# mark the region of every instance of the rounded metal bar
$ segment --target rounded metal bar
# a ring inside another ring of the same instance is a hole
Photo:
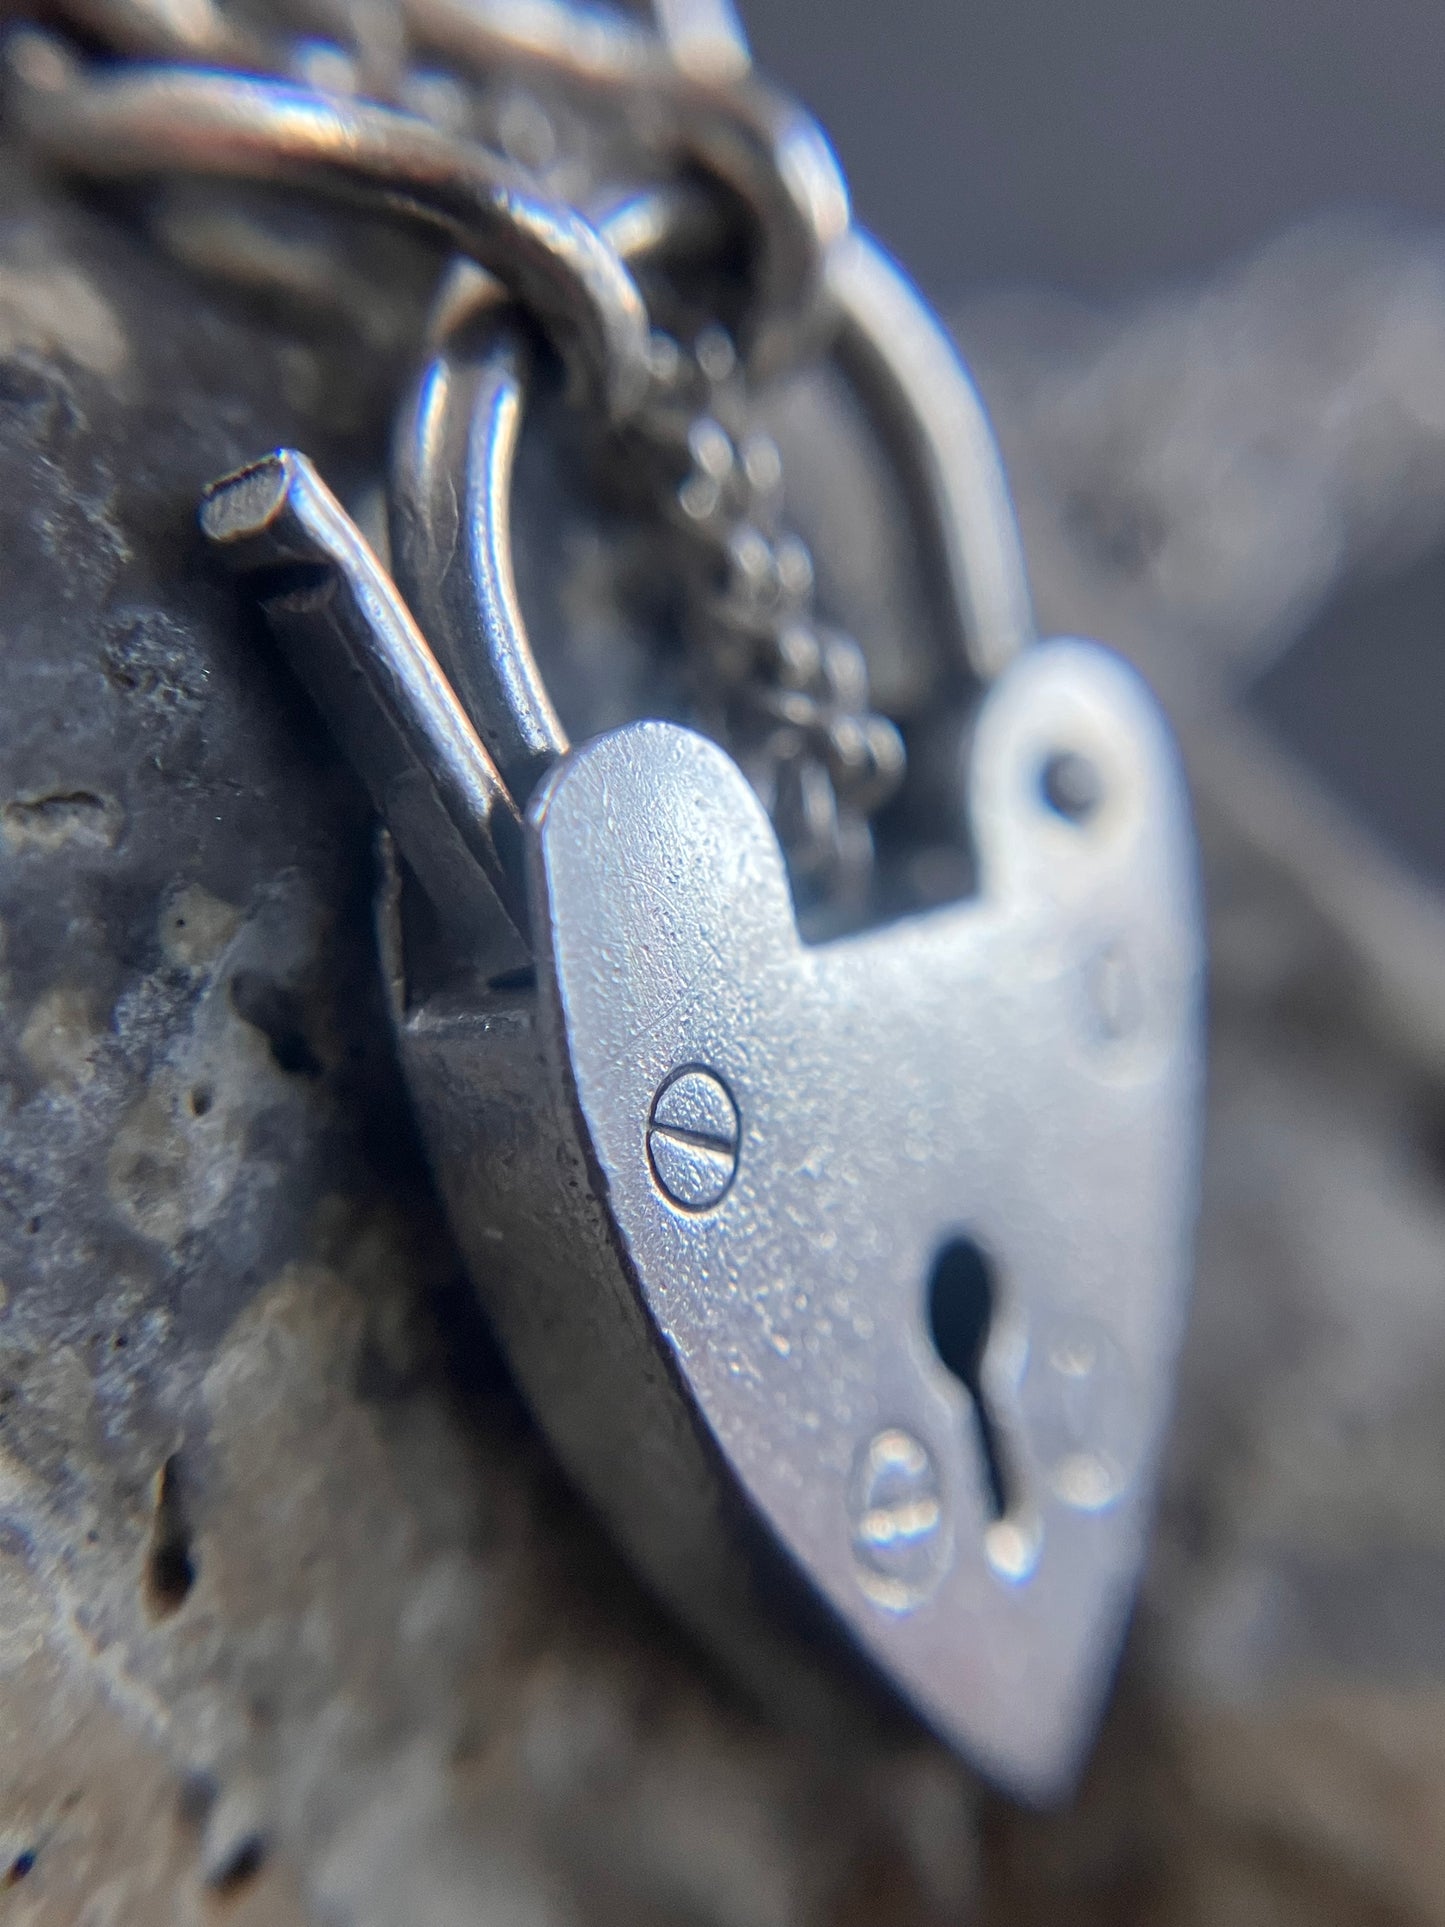
[[[417,117],[275,81],[179,68],[135,69],[87,77],[53,44],[27,36],[11,58],[20,113],[36,149],[61,166],[110,178],[181,172],[296,186],[430,225],[503,280],[542,321],[573,371],[614,417],[626,416],[647,391],[649,330],[642,297],[614,250],[577,213],[540,195],[525,176],[475,145],[450,138]]]
[[[679,68],[700,77],[724,80],[739,78],[750,70],[751,56],[744,28],[733,0],[653,0],[653,12],[659,32]]]
[[[391,543],[394,567],[446,673],[519,805],[569,746],[530,645],[511,562],[510,485],[531,367],[526,338],[505,319],[500,290],[473,276],[466,288],[443,292],[441,342],[401,419],[393,459]],[[845,323],[836,349],[845,369],[871,399],[926,512],[961,659],[984,682],[993,680],[1034,637],[1033,616],[1017,529],[997,445],[977,391],[955,347],[906,278],[868,238],[853,234],[829,261]],[[687,197],[660,192],[621,204],[598,223],[601,234],[635,260],[696,232],[697,210]]]
[[[214,64],[268,65],[262,45],[230,22],[213,0],[48,0],[35,11],[47,20],[71,26],[113,52],[137,58],[203,61]]]
[[[430,362],[399,428],[392,470],[391,523],[393,567],[436,651],[439,660],[517,803],[522,804],[569,743],[532,653],[521,612],[511,560],[510,487],[530,359],[521,330],[502,321],[486,354],[441,352]]]
[[[679,0],[670,9],[670,29],[681,36],[682,60],[660,36],[616,14],[576,7],[570,0],[402,0],[414,42],[473,72],[492,72],[500,65],[529,65],[610,101],[630,119],[640,144],[667,163],[697,166],[741,201],[759,238],[755,310],[764,320],[747,343],[752,360],[765,368],[783,361],[814,334],[825,294],[824,261],[830,247],[847,229],[850,216],[846,184],[830,145],[818,125],[796,105],[747,75],[742,39],[730,35],[731,56],[707,59],[698,54],[706,15],[716,56],[721,11],[707,0]]]
[[[828,281],[843,320],[836,351],[849,374],[873,402],[925,509],[948,592],[945,600],[958,617],[957,642],[965,662],[983,682],[993,681],[1037,636],[1018,527],[998,445],[981,398],[957,348],[907,277],[867,235],[855,230],[828,255]]]
[[[475,273],[454,271],[438,300],[432,328],[439,345],[401,416],[392,458],[391,547],[396,578],[515,799],[524,801],[569,744],[528,642],[511,563],[510,504],[512,471],[530,369],[530,350],[522,329],[504,319],[505,290]],[[596,220],[602,239],[629,262],[706,243],[712,231],[712,199],[696,190],[674,187],[651,190],[616,203]]]

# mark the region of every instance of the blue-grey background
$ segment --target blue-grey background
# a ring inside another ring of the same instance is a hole
[[[1304,218],[1338,210],[1389,211],[1407,225],[1437,226],[1445,214],[1445,0],[1009,0],[741,0],[760,65],[802,97],[828,127],[849,175],[859,218],[887,243],[945,311],[983,290],[1028,285],[1115,307],[1169,285],[1200,281]],[[1437,749],[1445,692],[1445,559],[1432,558],[1400,578],[1344,597],[1273,669],[1248,700],[1409,863],[1445,883],[1445,763]]]
[[[1214,265],[1312,211],[1360,202],[1429,215],[1445,214],[1445,6],[1434,0],[1049,0],[741,0],[760,64],[804,97],[831,131],[849,173],[860,217],[894,247],[940,302],[980,286],[1020,280],[1093,293],[1118,293]]]

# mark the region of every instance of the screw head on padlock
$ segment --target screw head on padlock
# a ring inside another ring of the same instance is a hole
[[[451,318],[404,416],[392,488],[394,583],[303,457],[283,452],[212,488],[202,517],[211,539],[245,571],[371,790],[462,971],[439,990],[392,972],[400,1052],[450,1219],[524,1387],[562,1457],[656,1586],[738,1668],[771,1688],[798,1673],[798,1649],[758,1605],[758,1554],[769,1549],[934,1729],[1010,1788],[1039,1798],[1075,1772],[1110,1670],[1140,1566],[1183,1317],[1202,1081],[1200,917],[1185,785],[1159,709],[1131,669],[1090,642],[1034,643],[1016,528],[988,424],[957,354],[907,282],[860,234],[844,233],[819,255],[840,323],[838,363],[886,419],[931,527],[959,645],[979,682],[964,807],[978,874],[970,899],[824,943],[803,941],[779,831],[728,749],[674,723],[643,722],[570,746],[530,649],[510,559],[510,477],[531,377],[528,344],[484,282],[443,303]],[[743,690],[770,754],[792,755],[798,811],[851,862],[869,845],[847,787],[870,729],[851,645],[785,648],[789,549],[757,538],[775,682]],[[730,540],[721,477],[756,502],[726,431],[707,415],[711,436],[687,441],[711,484],[673,501],[695,545]],[[654,202],[609,216],[600,245],[664,250],[675,208]],[[765,605],[730,606],[726,674]],[[653,377],[678,401],[678,369],[653,347]],[[406,957],[392,902],[389,955]]]

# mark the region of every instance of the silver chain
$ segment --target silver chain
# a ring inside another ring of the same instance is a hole
[[[624,475],[636,459],[665,515],[686,590],[686,618],[700,718],[739,760],[774,817],[798,883],[828,892],[854,895],[864,882],[871,857],[868,817],[894,790],[904,771],[904,743],[892,723],[869,709],[867,664],[854,639],[821,623],[813,612],[813,564],[806,545],[782,523],[782,459],[773,439],[751,427],[746,376],[729,334],[713,324],[684,351],[668,336],[654,336],[655,383],[649,401],[619,437]]]
[[[872,710],[863,651],[814,615],[812,557],[782,519],[782,462],[776,443],[753,427],[751,360],[773,364],[807,338],[818,293],[812,229],[824,229],[844,200],[812,123],[739,76],[721,0],[671,0],[671,45],[618,17],[583,16],[555,0],[518,0],[474,8],[452,0],[374,0],[340,9],[340,41],[321,43],[294,17],[291,41],[264,38],[204,0],[65,0],[62,16],[121,55],[157,57],[168,64],[85,75],[57,42],[31,35],[10,54],[24,125],[51,158],[98,175],[162,172],[289,180],[327,194],[364,192],[423,217],[462,242],[590,373],[601,465],[657,528],[681,589],[695,719],[737,757],[772,814],[800,893],[819,901],[859,900],[872,865],[871,817],[902,780],[905,748],[892,722]],[[757,274],[744,351],[715,319],[686,340],[652,329],[619,255],[537,175],[456,130],[484,120],[475,103],[490,70],[519,66],[624,120],[652,166],[712,168],[753,218]],[[431,59],[419,65],[405,50],[419,36]],[[240,79],[259,70],[284,74],[285,81]]]

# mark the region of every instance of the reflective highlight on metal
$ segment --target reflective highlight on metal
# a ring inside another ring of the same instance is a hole
[[[679,69],[701,77],[725,81],[739,79],[749,71],[751,58],[742,24],[733,0],[654,0],[653,10],[659,32]]]
[[[513,794],[523,801],[567,744],[567,736],[544,685],[527,636],[511,562],[510,512],[512,471],[523,417],[530,348],[499,284],[454,272],[439,294],[431,328],[439,346],[398,419],[391,474],[391,544],[397,579]],[[618,200],[598,220],[598,231],[623,260],[634,262],[690,245],[707,232],[707,215],[694,194],[677,188],[647,191]]]
[[[869,236],[855,229],[829,255],[826,275],[844,322],[837,353],[864,389],[872,394],[913,476],[950,592],[948,602],[957,619],[959,650],[982,681],[992,680],[1034,639],[1036,632],[1020,540],[996,440],[977,390],[957,348],[906,277]]]
[[[532,653],[510,561],[510,483],[524,412],[529,355],[525,339],[492,293],[472,286],[468,302],[445,290],[439,308],[449,319],[434,330],[446,337],[399,422],[393,460],[392,551],[398,578],[515,795],[522,799],[568,742]],[[838,357],[873,402],[924,513],[943,571],[959,657],[982,681],[993,680],[1034,637],[1031,601],[1007,484],[987,415],[957,351],[907,279],[866,235],[855,231],[830,255],[829,272],[844,317]],[[685,245],[694,216],[688,201],[654,195],[621,204],[599,230],[634,259]]]
[[[394,453],[391,528],[394,567],[468,713],[474,717],[511,793],[524,800],[567,745],[567,737],[544,685],[529,643],[512,570],[510,530],[511,474],[521,423],[528,348],[519,331],[504,327],[486,358],[443,353],[429,365],[417,390],[415,404],[401,419]]]
[[[296,670],[321,707],[429,894],[484,967],[500,971],[525,961],[526,914],[519,876],[520,823],[509,794],[414,622],[375,556],[305,457],[283,450],[210,486],[202,506],[202,530],[231,568],[253,578],[256,591]]]
[[[13,87],[33,145],[64,166],[109,177],[174,171],[292,185],[428,223],[464,251],[435,302],[426,365],[400,423],[389,491],[397,587],[304,457],[283,449],[211,487],[201,513],[208,540],[251,585],[397,839],[380,906],[387,984],[407,1079],[453,1225],[520,1379],[562,1458],[662,1594],[767,1694],[808,1684],[819,1653],[756,1611],[763,1538],[936,1729],[1008,1786],[1040,1798],[1066,1785],[1087,1741],[1137,1576],[1182,1318],[1198,1144],[1202,952],[1187,805],[1168,731],[1135,675],[1092,643],[1037,643],[1016,525],[986,413],[954,346],[897,267],[850,223],[845,185],[815,123],[755,82],[732,0],[656,0],[659,30],[560,0],[414,0],[351,11],[345,46],[240,48],[211,0],[57,0],[114,47],[328,75],[337,92],[194,67],[85,74],[55,40],[25,33],[10,44]],[[747,425],[733,340],[720,325],[656,337],[628,263],[663,268],[743,239],[753,266],[741,325],[755,370],[806,346],[835,353],[912,495],[951,616],[951,644],[981,690],[965,804],[979,884],[971,900],[824,945],[802,942],[784,857],[846,899],[872,850],[869,820],[904,770],[900,731],[871,710],[863,652],[811,616],[812,560],[779,524],[779,451]],[[674,724],[642,723],[572,748],[532,655],[511,565],[510,488],[531,371],[530,320],[541,321],[658,513],[712,600],[686,637],[705,710],[740,758]],[[519,66],[613,114],[633,177],[583,217],[481,147],[356,95],[408,99],[408,39],[473,73]]]
[[[619,416],[639,403],[648,385],[648,323],[641,296],[618,257],[579,214],[540,195],[529,178],[480,147],[448,137],[415,116],[285,83],[189,69],[124,70],[87,77],[55,46],[38,47],[31,43],[11,51],[12,90],[33,145],[57,165],[110,178],[179,171],[287,185],[373,206],[439,230],[483,267],[494,267],[548,327],[586,389]]]
[[[816,330],[826,252],[849,226],[849,194],[830,145],[815,121],[787,99],[750,77],[737,22],[720,32],[730,8],[697,0],[675,0],[661,9],[662,20],[674,36],[673,46],[616,13],[547,0],[405,0],[405,15],[416,42],[473,72],[491,71],[499,62],[531,62],[595,95],[609,93],[659,160],[695,166],[722,184],[742,203],[759,244],[754,310],[761,322],[755,348],[766,365],[795,350],[799,336]]]

